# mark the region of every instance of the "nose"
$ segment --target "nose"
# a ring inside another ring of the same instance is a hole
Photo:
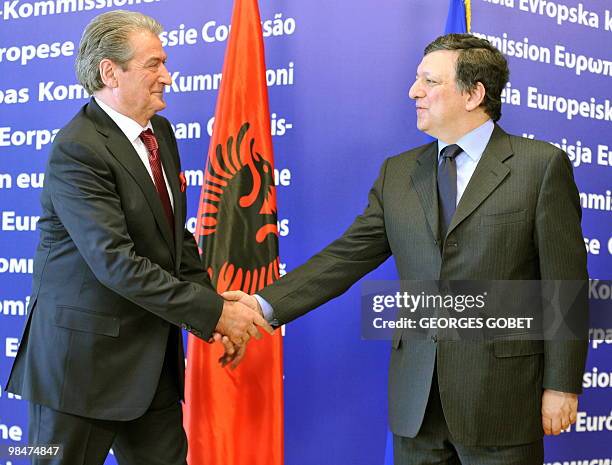
[[[172,79],[170,74],[164,63],[162,63],[160,69],[160,82],[164,84],[165,85],[171,85],[172,83]]]
[[[422,87],[420,83],[419,79],[415,79],[414,83],[412,85],[409,90],[409,94],[408,94],[411,99],[416,99],[423,96]]]

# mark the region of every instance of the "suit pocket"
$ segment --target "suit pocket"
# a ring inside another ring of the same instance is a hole
[[[499,358],[513,357],[526,356],[540,354],[544,353],[543,341],[539,340],[501,340],[493,342],[494,355]]]
[[[522,222],[526,220],[527,214],[527,210],[520,210],[520,211],[500,213],[487,215],[483,215],[481,221],[483,226],[494,225],[509,224],[513,223]]]
[[[114,337],[119,337],[120,322],[119,318],[106,315],[97,314],[87,310],[74,307],[64,306],[57,306],[55,317],[55,325],[62,328]]]

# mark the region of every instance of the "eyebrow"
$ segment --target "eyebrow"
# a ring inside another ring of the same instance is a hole
[[[430,72],[424,71],[426,72],[419,73],[417,70],[416,77],[418,78],[423,77],[437,79],[441,79],[441,77],[440,76]]]
[[[167,56],[159,57],[160,56],[156,57],[152,57],[146,60],[145,62],[145,66],[146,66],[162,62],[165,62],[167,58]]]

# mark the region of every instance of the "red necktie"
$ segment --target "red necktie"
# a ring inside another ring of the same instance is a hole
[[[159,155],[159,150],[157,141],[151,129],[146,129],[139,136],[149,153],[148,157],[156,189],[161,202],[170,227],[174,236],[174,216],[162,169],[161,162]]]

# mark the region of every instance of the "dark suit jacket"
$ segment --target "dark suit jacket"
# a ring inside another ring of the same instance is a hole
[[[348,289],[355,281],[393,255],[401,280],[527,280],[550,279],[587,280],[586,255],[580,224],[581,212],[570,163],[562,151],[549,144],[508,135],[497,125],[484,153],[460,201],[441,250],[438,223],[438,205],[436,183],[437,143],[432,143],[387,159],[370,193],[368,206],[342,236],[306,263],[259,293],[272,305],[279,323],[287,323]],[[449,429],[455,440],[464,445],[508,445],[532,442],[542,437],[541,398],[543,387],[568,392],[580,392],[587,347],[586,341],[555,342],[537,341],[500,341],[492,342],[419,340],[400,333],[393,340],[389,384],[389,417],[392,431],[398,435],[415,437],[422,423],[436,361],[441,399]]]
[[[129,420],[141,416],[149,406],[157,387],[171,326],[180,326],[205,339],[211,335],[221,314],[222,300],[213,290],[200,262],[194,237],[185,229],[186,197],[179,187],[180,162],[175,138],[168,120],[156,115],[151,120],[159,145],[162,162],[173,196],[175,231],[171,231],[152,180],[130,142],[112,120],[92,99],[57,135],[49,158],[41,200],[43,213],[39,222],[40,240],[34,261],[33,288],[27,323],[7,388],[29,400],[68,413],[109,420]]]

